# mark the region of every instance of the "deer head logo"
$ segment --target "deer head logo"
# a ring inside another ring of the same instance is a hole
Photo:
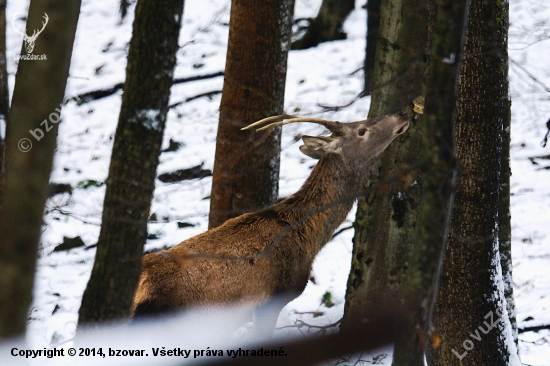
[[[47,14],[45,13],[43,17],[44,19],[43,25],[41,30],[34,30],[32,36],[28,36],[27,34],[27,30],[25,27],[25,32],[22,32],[18,30],[15,24],[16,14],[13,16],[12,21],[12,25],[16,32],[23,36],[23,39],[27,53],[32,53],[35,45],[35,42],[37,38],[42,32],[45,28],[47,24],[49,19]]]

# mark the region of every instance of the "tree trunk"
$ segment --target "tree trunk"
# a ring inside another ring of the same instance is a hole
[[[412,249],[412,254],[406,279],[407,283],[403,301],[404,307],[400,321],[409,335],[407,348],[399,353],[399,359],[394,358],[393,365],[424,365],[424,361],[417,356],[427,345],[427,337],[430,336],[433,307],[436,299],[437,286],[449,229],[456,177],[455,118],[456,93],[458,81],[458,75],[462,54],[466,15],[469,1],[437,0],[437,13],[433,30],[433,43],[426,87],[426,105],[422,129],[424,154],[421,167],[423,172],[423,194]]]
[[[41,29],[45,13],[49,18],[49,22],[37,39],[33,51],[37,55],[46,55],[47,60],[21,60],[18,67],[12,105],[9,115],[10,134],[6,147],[6,157],[5,198],[0,213],[0,305],[0,338],[21,335],[25,329],[29,307],[31,302],[37,251],[41,231],[44,206],[47,196],[49,175],[51,170],[57,132],[69,68],[80,5],[80,0],[31,0],[26,30]],[[27,54],[22,46],[22,55]]]
[[[283,114],[283,107],[288,51],[294,5],[294,0],[233,0],[231,8],[230,29],[225,76],[221,104],[213,176],[209,222],[209,229],[219,226],[228,219],[250,211],[258,210],[275,202],[278,198],[279,160],[281,128],[259,134],[254,131],[240,131],[242,127],[267,116]]]
[[[501,164],[499,189],[500,201],[498,219],[498,233],[499,251],[504,287],[504,293],[508,315],[512,329],[512,334],[517,348],[518,343],[518,331],[515,308],[515,302],[513,294],[511,238],[512,239],[510,203],[510,178],[511,174],[510,161],[511,104],[511,100],[507,99],[504,108],[502,131]],[[508,77],[503,78],[503,88],[508,89]],[[507,75],[507,65],[504,71]],[[503,53],[507,56],[507,52]],[[505,50],[507,51],[506,43]]]
[[[79,316],[79,324],[107,321],[128,316],[140,272],[143,249],[147,236],[147,224],[164,129],[178,46],[178,39],[183,11],[183,0],[173,0],[161,2],[153,0],[138,0],[128,58],[127,75],[108,177],[102,217],[102,223],[93,270],[82,300]]]
[[[499,240],[509,241],[508,233],[499,231],[499,219],[506,226],[508,213],[498,208],[507,204],[502,184],[506,177],[507,156],[502,159],[503,125],[509,118],[507,47],[508,2],[475,0],[471,2],[458,92],[456,132],[459,175],[447,249],[444,262],[434,318],[435,331],[442,339],[441,346],[430,351],[429,360],[431,365],[448,365],[477,364],[506,365],[519,363],[516,350],[507,339],[514,337],[510,332],[505,295],[502,285],[501,260],[506,258],[499,256]]]
[[[411,239],[414,235],[421,192],[421,181],[418,170],[412,168],[420,162],[422,148],[420,128],[423,119],[419,117],[402,136],[385,151],[377,167],[373,169],[371,176],[365,185],[366,195],[359,198],[355,227],[354,247],[352,257],[352,268],[349,276],[343,322],[343,328],[353,325],[365,314],[374,319],[389,306],[399,301],[402,297],[408,266],[411,256]],[[381,6],[380,25],[373,79],[374,86],[369,117],[387,114],[400,110],[413,114],[410,104],[414,98],[424,93],[424,81],[426,66],[424,54],[427,44],[427,26],[428,10],[423,1],[413,0],[383,0]],[[408,341],[405,332],[399,332],[403,337],[397,343]]]
[[[3,184],[5,172],[5,168],[4,164],[5,158],[5,142],[8,128],[7,125],[7,118],[9,110],[9,94],[7,70],[6,47],[6,0],[0,0],[0,207],[2,206],[3,196]],[[2,126],[5,126],[5,131],[4,136],[2,136]]]
[[[374,76],[375,58],[379,34],[381,5],[382,0],[368,0],[366,5],[367,15],[367,24],[366,47],[364,66],[364,86],[363,95],[371,95],[373,87],[375,86],[373,80]]]
[[[302,37],[292,43],[292,49],[296,50],[314,47],[323,42],[346,39],[347,35],[342,28],[344,22],[355,6],[355,0],[323,0],[319,11],[315,19],[311,19],[306,31]]]

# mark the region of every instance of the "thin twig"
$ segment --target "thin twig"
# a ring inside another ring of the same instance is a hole
[[[523,66],[514,60],[510,58],[509,57],[509,61],[513,64],[520,69],[535,82],[545,89],[546,92],[550,93],[550,88],[544,84],[537,78],[532,74]]]
[[[345,231],[352,229],[353,229],[353,225],[352,225],[345,227],[339,230],[334,233],[331,239],[332,240],[337,236],[344,232]]]

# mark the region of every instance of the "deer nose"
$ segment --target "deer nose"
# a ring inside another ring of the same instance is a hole
[[[409,118],[407,113],[402,111],[403,112],[399,112],[398,115],[402,117],[403,117],[403,118],[408,120]]]

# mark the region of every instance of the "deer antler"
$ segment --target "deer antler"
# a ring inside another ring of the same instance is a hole
[[[12,19],[12,25],[15,31],[21,35],[25,37],[26,37],[26,30],[25,28],[25,33],[22,32],[18,30],[15,24],[15,20],[16,20],[17,13],[15,14],[14,15]]]
[[[266,118],[251,124],[241,129],[244,130],[259,126],[266,123],[270,123],[267,125],[257,129],[256,131],[264,130],[270,127],[275,127],[298,122],[307,122],[321,124],[332,132],[337,132],[341,130],[342,126],[340,122],[316,118],[298,117],[290,115],[284,115],[274,116]]]
[[[33,35],[28,38],[33,41],[42,33],[42,32],[45,28],[48,23],[49,19],[48,15],[45,13],[43,17],[45,20],[46,21],[42,23],[43,25],[42,29],[39,31],[35,30],[33,31]]]
[[[268,117],[253,123],[241,129],[242,130],[246,130],[266,123],[271,122],[277,121],[290,118],[298,118],[295,116],[290,115],[282,114],[284,115],[279,115]]]

